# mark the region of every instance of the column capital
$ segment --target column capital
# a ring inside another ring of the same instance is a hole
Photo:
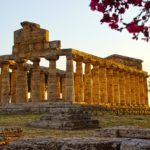
[[[140,76],[142,76],[146,78],[150,77],[149,76],[147,72],[143,71],[140,73]]]
[[[75,56],[70,54],[68,55],[66,55],[66,59],[69,60],[74,60],[75,58]]]
[[[99,61],[92,61],[92,65],[95,66],[99,66]]]
[[[108,66],[107,62],[105,60],[101,60],[99,63],[99,65],[101,68],[106,67]]]
[[[10,67],[12,70],[16,70],[17,68],[16,63],[15,65],[11,65]]]
[[[1,65],[6,64],[10,64],[9,61],[1,61],[1,63],[0,61]]]
[[[53,55],[49,55],[44,58],[48,60],[50,61],[53,60],[55,61],[59,59],[59,55],[55,55],[51,54]]]
[[[85,58],[84,61],[85,64],[91,63],[90,64],[93,62],[88,58]]]
[[[123,68],[119,68],[119,71],[120,73],[124,73],[125,71]]]
[[[75,55],[73,59],[75,60],[73,61],[79,62],[83,62],[83,56],[81,56]]]
[[[114,71],[113,68],[108,68],[106,69],[107,75],[108,76],[113,76]]]
[[[30,60],[31,61],[34,63],[39,63],[40,62],[40,58],[37,58],[31,57]]]
[[[125,68],[127,69],[124,69],[125,74],[130,74],[131,73],[129,69]]]
[[[16,61],[16,63],[26,63],[27,61],[27,59],[22,58],[18,58],[14,61]]]

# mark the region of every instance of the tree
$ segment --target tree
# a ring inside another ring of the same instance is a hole
[[[146,41],[149,41],[150,37],[149,33],[150,27],[149,23],[150,13],[150,1],[148,0],[91,0],[90,5],[91,10],[100,12],[102,14],[102,18],[100,20],[101,23],[107,23],[111,29],[113,29],[121,32],[124,28],[125,29],[130,33],[134,36],[132,38],[137,40],[138,39],[140,35],[142,35],[142,39]],[[133,17],[131,21],[127,22],[125,21],[124,16],[129,9],[133,8],[133,7],[137,9],[138,11],[138,13],[134,16]]]

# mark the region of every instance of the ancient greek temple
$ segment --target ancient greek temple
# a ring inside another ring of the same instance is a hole
[[[0,101],[1,105],[4,105],[12,103],[20,103],[41,102],[62,101],[74,103],[94,105],[127,106],[148,106],[147,72],[142,70],[142,60],[119,55],[113,55],[103,58],[73,49],[61,49],[61,41],[49,41],[49,34],[48,30],[42,29],[39,24],[24,21],[21,24],[22,28],[14,32],[14,43],[12,53],[11,55],[6,55],[0,56],[0,65],[1,69],[0,80]],[[60,70],[56,68],[56,63],[62,56],[66,57],[66,70]],[[41,57],[49,61],[49,67],[44,67],[40,66]],[[28,97],[29,88],[30,86],[31,98]],[[29,59],[34,64],[28,64]],[[47,91],[47,98],[44,96]],[[30,73],[30,83],[28,76]]]

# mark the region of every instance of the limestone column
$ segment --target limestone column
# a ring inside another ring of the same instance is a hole
[[[99,104],[100,96],[100,83],[99,76],[100,78],[99,73],[99,65],[97,64],[93,64],[93,89],[92,87],[93,91],[92,94],[93,92],[93,104]]]
[[[10,82],[9,67],[9,62],[2,62],[1,66],[2,64],[1,73],[1,102],[2,104],[6,104],[10,102],[9,101],[10,96],[9,98],[10,90]]]
[[[17,65],[16,80],[16,102],[23,103],[28,101],[28,89],[27,76],[27,72],[24,67],[25,61],[23,60],[19,60],[17,61]]]
[[[136,73],[132,72],[130,76],[130,80],[131,94],[131,106],[135,106],[136,104],[136,93],[135,84],[136,86],[135,75],[134,74]]]
[[[16,71],[17,73],[16,69],[17,69],[14,65],[12,68],[11,81],[11,103],[16,103]]]
[[[120,94],[120,104],[121,106],[125,106],[126,105],[125,94],[125,75],[124,70],[120,70],[119,76],[119,80]]]
[[[114,105],[114,92],[113,79],[114,81],[113,76],[113,69],[114,68],[111,67],[107,68],[107,87],[108,101],[109,104]]]
[[[41,103],[43,101],[45,101],[45,75],[44,71],[41,71],[40,74],[40,99]]]
[[[65,77],[62,77],[62,99],[65,100]]]
[[[57,91],[56,89],[57,93],[58,94],[56,94],[58,99],[60,99],[60,76],[57,76],[57,80],[56,78],[57,84]]]
[[[145,95],[144,82],[144,78],[143,74],[140,74],[139,80],[140,88],[140,106],[145,106]]]
[[[131,92],[130,79],[130,72],[128,71],[126,71],[125,76],[125,93],[126,105],[129,106],[131,105]]]
[[[83,75],[82,62],[76,61],[76,70],[75,85],[75,101],[80,103],[84,102],[84,94],[83,79]]]
[[[1,84],[1,73],[0,76],[0,105],[1,103],[1,89],[2,91]]]
[[[34,57],[31,61],[33,62],[33,65],[31,77],[31,101],[34,102],[39,102],[40,100],[40,69],[39,65],[40,59],[36,58],[34,60]]]
[[[107,82],[108,82],[107,77],[107,71],[106,66],[101,66],[100,64],[99,69],[99,79],[100,93],[100,97],[99,104],[108,104],[108,97]]]
[[[66,72],[65,87],[65,101],[69,102],[73,102],[71,103],[75,102],[75,96],[74,81],[74,72],[73,61],[73,57],[68,55],[69,56],[65,56],[67,57],[66,68]]]
[[[84,84],[84,102],[88,104],[91,104],[92,102],[92,80],[91,69],[91,65],[89,61],[85,62],[85,69]]]
[[[120,105],[120,92],[119,79],[119,73],[118,68],[114,68],[113,73],[113,79],[114,93],[114,105]]]
[[[143,76],[143,80],[144,88],[144,94],[145,106],[148,106],[149,105],[148,100],[148,89],[147,80],[148,76],[146,72],[146,75]]]
[[[136,95],[135,94],[136,100],[136,105],[139,106],[140,104],[140,89],[139,85],[140,87],[139,80],[139,74],[137,72],[135,76],[135,80],[136,82],[135,83]]]
[[[49,102],[53,101],[57,101],[56,100],[57,94],[56,96],[57,92],[57,81],[56,83],[57,78],[56,75],[57,77],[56,70],[56,60],[59,58],[56,58],[55,56],[51,58],[47,58],[49,61],[49,68],[48,83],[48,88],[47,92],[48,100]]]

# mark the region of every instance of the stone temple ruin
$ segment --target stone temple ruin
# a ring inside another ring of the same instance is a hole
[[[118,55],[112,55],[106,58],[102,58],[83,52],[73,49],[61,49],[61,41],[49,41],[48,31],[40,28],[40,25],[29,22],[22,22],[21,24],[23,28],[14,32],[14,43],[12,55],[6,55],[0,56],[0,65],[1,69],[0,80],[0,112],[5,108],[12,106],[17,108],[31,105],[33,111],[35,105],[39,104],[40,108],[48,105],[48,113],[41,115],[40,119],[28,123],[31,127],[36,127],[71,130],[76,129],[99,128],[99,124],[98,120],[93,120],[85,110],[83,106],[87,106],[88,110],[92,106],[106,106],[114,108],[118,106],[128,108],[148,108],[148,96],[147,81],[148,73],[142,70],[142,60]],[[0,127],[0,149],[10,149],[14,150],[19,149],[35,149],[39,148],[50,149],[75,149],[84,149],[125,150],[130,149],[143,150],[150,149],[150,129],[144,129],[128,127],[120,127],[97,129],[94,137],[70,138],[59,139],[51,138],[33,138],[26,139],[24,138],[16,140],[17,137],[21,137],[23,133],[22,129],[17,127],[9,128]],[[56,63],[62,56],[66,56],[66,71],[57,69]],[[49,67],[44,67],[40,66],[41,57],[49,61]],[[28,60],[32,61],[34,64],[27,64]],[[30,90],[31,97],[27,96]],[[12,138],[16,139],[10,143],[9,143]]]
[[[148,106],[148,98],[147,81],[148,73],[142,70],[142,60],[118,55],[112,55],[106,58],[102,58],[83,52],[73,49],[61,49],[61,41],[49,41],[49,34],[48,30],[43,29],[37,24],[29,22],[21,22],[22,28],[14,32],[14,42],[12,54],[0,56],[1,75],[0,76],[0,101],[2,106],[11,103],[15,104],[20,103],[36,102],[57,101],[92,105],[90,104],[117,106],[139,106],[144,107]],[[66,56],[66,71],[63,71],[56,69],[56,61],[62,56]],[[44,68],[39,65],[41,57],[49,61],[49,68]],[[29,101],[28,92],[29,85],[30,84],[31,94],[31,98]],[[31,83],[28,82],[27,73],[31,73]],[[47,86],[47,100],[45,98],[45,87]],[[46,75],[48,76],[48,80],[47,85],[45,81]],[[32,61],[33,65],[27,63],[28,60]],[[74,60],[76,63],[76,68],[74,65]],[[11,71],[11,77],[10,74],[10,69]]]

